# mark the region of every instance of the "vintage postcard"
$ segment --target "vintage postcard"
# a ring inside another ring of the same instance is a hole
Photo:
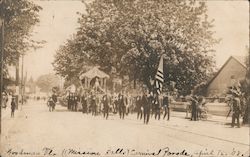
[[[249,157],[250,91],[249,13],[249,1],[245,0],[0,0],[0,146],[0,157]]]

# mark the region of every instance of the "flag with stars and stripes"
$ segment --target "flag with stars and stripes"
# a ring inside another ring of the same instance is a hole
[[[162,91],[163,83],[164,82],[163,67],[163,56],[161,56],[159,63],[159,64],[155,78],[155,85],[156,91],[159,95]]]

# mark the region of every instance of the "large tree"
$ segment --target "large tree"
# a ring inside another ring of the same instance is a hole
[[[84,65],[89,64],[100,65],[104,71],[111,73],[114,68],[120,76],[128,75],[131,80],[137,80],[149,85],[149,77],[153,78],[156,72],[160,56],[164,55],[164,66],[165,84],[169,84],[171,80],[176,82],[176,86],[182,94],[187,94],[196,84],[205,80],[214,65],[213,54],[213,47],[218,41],[213,38],[214,32],[211,31],[213,21],[209,21],[206,13],[207,9],[205,2],[187,1],[165,0],[96,0],[88,4],[85,2],[87,14],[80,14],[79,22],[80,26],[77,32],[71,40],[70,38],[65,45],[61,46],[56,55],[54,63],[55,70],[61,75],[67,78],[78,76]]]
[[[12,64],[16,65],[18,58],[19,58],[21,54],[25,54],[30,48],[35,48],[33,49],[39,48],[44,41],[36,41],[32,40],[33,29],[36,24],[39,23],[39,12],[42,8],[39,6],[28,0],[4,0],[4,3],[2,4],[3,14],[1,18],[3,18],[5,22],[5,30],[4,34],[5,38],[4,43],[4,66],[5,74],[7,73],[7,69],[6,66]]]

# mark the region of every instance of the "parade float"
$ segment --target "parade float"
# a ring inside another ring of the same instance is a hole
[[[99,67],[93,67],[93,68],[86,72],[80,75],[79,79],[80,79],[81,84],[82,88],[86,91],[86,90],[90,91],[89,90],[96,92],[94,93],[106,93],[107,91],[107,79],[111,78],[109,76],[109,75],[104,72],[100,70],[99,71]]]

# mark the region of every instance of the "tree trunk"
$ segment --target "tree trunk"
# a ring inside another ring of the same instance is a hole
[[[16,65],[16,86],[19,86],[19,57],[17,57],[17,61],[15,67]]]
[[[133,85],[135,90],[136,88],[136,77],[134,77],[133,83],[135,84]]]

